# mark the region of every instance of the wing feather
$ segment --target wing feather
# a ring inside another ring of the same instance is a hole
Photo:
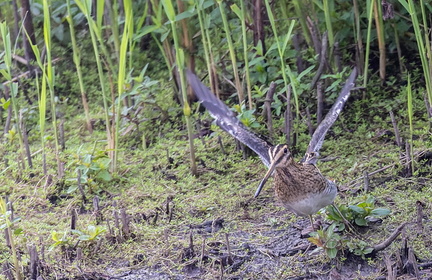
[[[316,156],[318,153],[323,143],[326,134],[338,117],[350,95],[350,91],[351,91],[355,84],[355,80],[357,75],[357,71],[355,67],[351,73],[339,95],[336,101],[324,119],[319,125],[312,136],[304,159],[305,159],[304,163],[308,163],[308,158],[312,165],[317,160]]]
[[[268,142],[262,139],[246,128],[230,109],[220,100],[202,83],[198,77],[189,70],[186,70],[188,81],[198,99],[210,113],[215,120],[217,125],[241,142],[247,146],[255,152],[266,166],[270,166],[270,160],[268,151],[271,146]]]

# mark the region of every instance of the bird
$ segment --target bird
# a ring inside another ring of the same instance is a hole
[[[300,216],[308,216],[310,220],[313,229],[313,222],[312,215],[316,213],[321,209],[328,205],[332,204],[337,194],[337,187],[334,182],[324,177],[315,164],[305,163],[311,159],[308,154],[304,163],[296,163],[287,145],[281,144],[269,148],[269,154],[271,163],[269,169],[260,183],[255,193],[254,198],[258,197],[263,187],[270,176],[274,171],[274,185],[275,195],[284,207]]]
[[[312,215],[328,205],[334,205],[334,201],[337,195],[337,184],[324,176],[316,166],[319,156],[319,152],[327,132],[336,120],[349,97],[351,91],[354,87],[357,71],[354,67],[351,73],[333,106],[319,125],[312,136],[305,154],[300,162],[296,162],[287,144],[273,145],[248,129],[225,104],[210,91],[193,72],[187,69],[186,74],[189,84],[199,101],[209,112],[218,126],[254,151],[268,168],[268,170],[259,184],[254,196],[257,198],[270,176],[274,174],[274,186],[275,196],[285,208],[300,216],[308,216],[313,230],[314,226]],[[342,218],[346,221],[342,214],[338,211]]]

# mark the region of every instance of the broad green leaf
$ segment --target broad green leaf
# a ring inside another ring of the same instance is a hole
[[[110,181],[112,178],[111,174],[106,170],[102,170],[98,173],[97,178],[99,178],[105,181]]]
[[[193,11],[187,10],[183,12],[177,15],[176,15],[175,19],[176,23],[178,21],[180,21],[184,19],[190,18],[196,15],[194,14],[196,13],[191,12]]]
[[[0,69],[0,72],[6,80],[11,80],[11,75],[4,69]]]
[[[337,241],[333,240],[328,241],[325,245],[326,245],[326,248],[336,248],[337,244]]]
[[[358,206],[354,205],[350,205],[349,208],[350,209],[355,212],[359,214],[364,214],[367,212],[364,209]]]
[[[364,254],[366,255],[372,253],[374,249],[371,247],[367,247],[369,248],[365,248],[363,251]]]
[[[323,243],[321,241],[318,237],[309,237],[308,240],[309,241],[319,247],[323,247]]]
[[[161,2],[164,8],[166,14],[168,18],[171,22],[175,21],[175,11],[172,4],[171,0],[162,0]]]
[[[329,248],[331,249],[326,249],[327,255],[330,256],[328,257],[332,259],[336,257],[337,253],[337,249],[333,248]]]
[[[136,34],[135,33],[134,39],[135,41],[139,41],[142,37],[148,34],[153,32],[159,28],[161,27],[157,25],[148,25],[141,29],[142,31]]]
[[[90,240],[90,236],[86,234],[82,234],[84,235],[81,235],[77,238],[82,241],[86,241]]]
[[[363,218],[356,218],[355,221],[356,224],[360,226],[367,226],[367,221]]]
[[[239,7],[235,4],[234,4],[230,6],[231,10],[235,13],[240,20],[243,20],[243,15]]]
[[[67,190],[67,192],[66,190],[67,194],[69,194],[75,192],[78,188],[78,186],[76,185],[72,185],[74,186],[70,186]]]
[[[383,208],[379,208],[375,209],[371,211],[371,215],[376,216],[384,216],[389,215],[391,211],[389,209]]]
[[[1,105],[4,110],[7,110],[11,103],[11,99],[6,100],[3,98],[1,98],[0,101]]]

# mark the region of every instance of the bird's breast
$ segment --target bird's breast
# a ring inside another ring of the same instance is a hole
[[[281,203],[287,208],[299,215],[311,215],[315,213],[320,209],[332,203],[337,193],[336,185],[332,182],[326,179],[314,165],[303,165],[297,164],[290,166],[276,169],[274,184],[276,196]]]

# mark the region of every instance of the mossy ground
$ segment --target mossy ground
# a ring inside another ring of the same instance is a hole
[[[382,132],[393,132],[391,123],[384,113],[373,114],[363,107],[362,113],[353,113],[362,101],[351,101],[338,122],[327,136],[320,157],[334,159],[317,164],[322,173],[336,181],[340,190],[336,205],[347,205],[362,201],[369,195],[375,196],[377,206],[390,209],[392,214],[361,230],[361,238],[371,245],[381,243],[402,223],[408,222],[403,233],[387,248],[373,257],[361,258],[348,253],[347,248],[340,250],[336,259],[329,259],[323,250],[317,252],[308,240],[299,238],[301,230],[309,225],[308,218],[294,216],[275,201],[270,181],[258,199],[253,199],[254,192],[266,169],[257,157],[244,158],[231,137],[219,129],[210,135],[195,140],[198,169],[198,177],[190,174],[188,138],[178,114],[173,114],[168,122],[160,127],[157,136],[153,135],[146,148],[140,143],[140,135],[122,138],[118,170],[109,182],[95,180],[91,186],[84,186],[86,204],[78,190],[68,193],[77,175],[74,159],[94,151],[105,151],[105,142],[95,143],[105,137],[102,124],[91,136],[85,131],[82,117],[71,114],[66,124],[66,149],[61,156],[65,163],[66,179],[57,180],[53,148],[47,148],[48,175],[44,176],[41,170],[42,158],[40,152],[34,156],[34,169],[19,172],[15,166],[1,177],[2,191],[9,194],[9,201],[13,202],[14,214],[22,219],[13,227],[22,229],[22,234],[14,236],[25,267],[28,263],[27,245],[35,244],[42,260],[41,274],[48,278],[64,279],[85,277],[102,279],[116,276],[126,279],[181,279],[185,278],[208,279],[222,278],[233,279],[282,279],[296,276],[321,277],[339,273],[351,279],[375,279],[386,275],[384,256],[395,261],[405,241],[415,253],[420,263],[432,261],[431,236],[432,223],[430,213],[432,202],[431,159],[415,163],[415,174],[409,177],[402,177],[401,150],[395,145],[394,136]],[[70,233],[71,212],[77,213],[76,229],[86,233],[89,225],[99,224],[107,230],[92,241],[78,241],[78,236]],[[415,154],[432,149],[432,143],[426,122],[418,118],[414,148]],[[54,242],[51,235],[54,231],[64,233],[70,240],[64,244],[49,249]],[[122,221],[116,226],[116,216],[121,216],[122,211],[127,214],[129,232],[122,239]],[[365,171],[371,173],[384,167],[389,168],[370,176],[370,188],[366,194],[363,189]],[[1,261],[11,260],[2,234],[0,245]],[[300,133],[298,150],[306,150],[308,135]],[[417,226],[418,202],[423,206],[422,229]],[[404,115],[401,111],[401,131],[407,136]],[[95,197],[99,198],[100,210],[95,212],[92,203]],[[9,150],[9,163],[18,157]],[[321,214],[321,219],[326,225],[325,214]],[[220,137],[225,153],[223,153],[218,137]]]

